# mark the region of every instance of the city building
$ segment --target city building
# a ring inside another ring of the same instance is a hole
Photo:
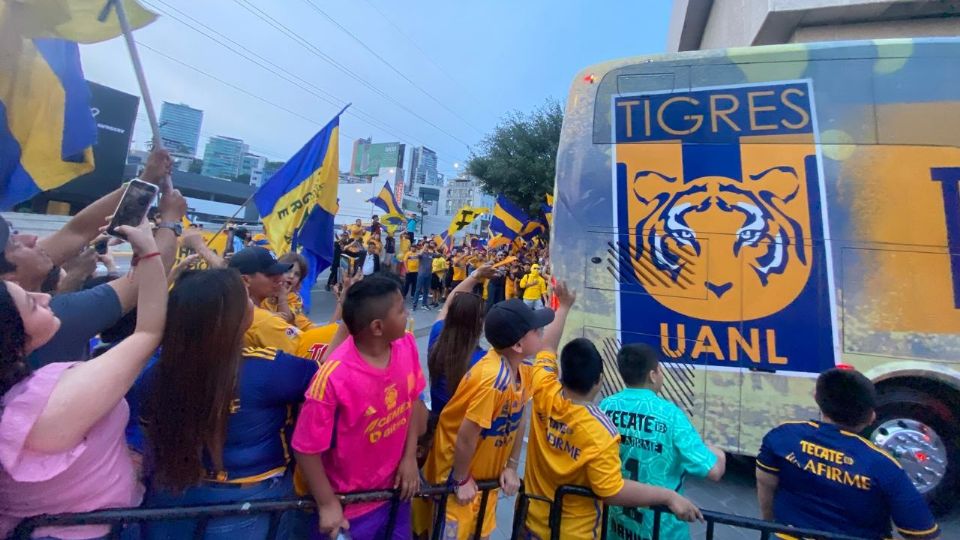
[[[239,181],[246,180],[250,185],[257,186],[261,186],[263,179],[263,170],[267,162],[265,157],[247,153],[242,156],[241,164],[238,176]]]
[[[442,177],[438,174],[437,167],[437,153],[426,147],[415,147],[412,151],[410,165],[410,173],[409,184],[442,185]]]
[[[494,197],[483,192],[477,178],[470,175],[466,175],[459,178],[455,178],[448,181],[443,191],[444,197],[442,214],[452,217],[460,209],[465,206],[478,207],[486,207],[492,212],[494,202]],[[489,213],[481,216],[464,230],[473,234],[479,234],[487,229],[491,217]]]
[[[159,120],[160,126],[160,133],[163,144],[174,156],[192,158],[197,155],[200,133],[203,117],[203,111],[183,104],[175,104],[163,101]]]
[[[237,181],[242,163],[243,156],[247,151],[247,146],[239,139],[220,136],[210,138],[205,148],[204,153],[202,171],[202,175],[233,181]]]
[[[372,179],[380,174],[381,169],[403,169],[406,145],[398,142],[386,143],[373,143],[366,139],[360,139],[354,143],[350,174],[354,176],[365,177]]]
[[[761,45],[826,41],[919,37],[960,36],[960,1],[956,0],[784,0],[768,1],[746,0],[674,0],[667,45],[669,52]]]

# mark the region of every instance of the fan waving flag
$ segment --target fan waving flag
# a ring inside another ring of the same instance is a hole
[[[491,233],[501,235],[508,240],[513,240],[517,235],[521,234],[526,223],[530,221],[528,216],[515,204],[502,195],[497,197],[490,226]]]
[[[56,188],[94,169],[92,146],[96,143],[97,126],[90,109],[90,92],[82,70],[77,42],[91,43],[117,37],[121,31],[107,0],[21,0],[0,2],[0,209],[7,209],[44,191]],[[125,0],[132,27],[141,27],[153,21],[155,16],[132,0]],[[103,23],[97,19],[102,13],[106,16]]]
[[[304,276],[301,294],[307,304],[317,275],[331,265],[333,256],[334,217],[338,209],[337,195],[339,163],[339,121],[343,109],[255,193],[254,200],[264,226],[268,240],[278,257],[301,246],[303,255],[309,262],[308,274]]]

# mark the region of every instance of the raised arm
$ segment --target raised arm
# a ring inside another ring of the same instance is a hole
[[[166,227],[156,229],[152,232],[156,246],[155,251],[160,253],[164,276],[168,276],[171,272],[176,255],[178,240],[174,231]],[[172,190],[162,196],[159,207],[162,221],[166,223],[179,223],[186,213],[187,207],[186,200],[178,190]],[[110,286],[115,290],[124,313],[128,312],[137,306],[140,276],[136,272],[133,279],[122,278],[111,281]]]
[[[570,310],[574,304],[576,299],[576,294],[574,290],[569,289],[565,282],[558,282],[555,291],[559,304],[555,317],[553,322],[545,328],[543,340],[543,349],[554,352],[558,351],[566,320]]]
[[[224,259],[212,251],[206,244],[203,239],[201,230],[197,229],[185,230],[181,238],[183,245],[197,253],[207,262],[210,268],[222,268],[226,266]]]
[[[134,271],[139,284],[137,325],[134,333],[104,354],[86,362],[77,364],[63,373],[27,439],[26,445],[36,451],[46,453],[60,453],[75,447],[87,434],[89,430],[117,405],[132,385],[161,340],[166,314],[167,285],[161,261],[156,255],[141,260]],[[148,225],[135,228],[125,226],[118,228],[130,241],[137,255],[145,256],[156,252],[156,245]]]
[[[481,280],[492,278],[495,272],[490,265],[486,265],[477,269],[465,279],[448,295],[446,300],[438,315],[437,320],[443,320],[447,317],[448,310],[455,296],[460,293],[470,293],[473,289]]]
[[[95,201],[70,219],[65,226],[56,232],[38,241],[38,245],[46,252],[55,265],[59,265],[77,254],[99,234],[100,228],[106,220],[115,210],[125,189],[121,187]],[[154,184],[160,184],[168,175],[172,166],[172,160],[167,152],[161,149],[151,153],[141,179]]]

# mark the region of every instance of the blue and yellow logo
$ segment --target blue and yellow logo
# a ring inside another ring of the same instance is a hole
[[[828,281],[823,243],[822,193],[810,86],[806,81],[692,90],[688,92],[615,97],[614,105],[615,131],[615,160],[621,240],[621,282],[621,329],[660,338],[663,351],[674,358],[686,357],[725,365],[744,361],[792,370],[807,370],[791,362],[818,364],[812,355],[827,353],[828,362],[832,364],[832,336],[827,293]],[[809,317],[815,321],[827,306],[826,329],[810,327],[821,339],[810,340],[816,351],[792,335],[796,329],[785,326]]]

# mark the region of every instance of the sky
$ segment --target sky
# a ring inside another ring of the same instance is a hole
[[[199,154],[210,136],[221,135],[244,139],[252,151],[273,160],[287,160],[347,103],[352,104],[341,120],[340,169],[348,169],[353,140],[372,136],[375,142],[402,142],[411,147],[424,145],[438,152],[438,171],[451,176],[477,146],[510,111],[530,112],[552,98],[564,103],[573,77],[584,67],[610,59],[659,53],[665,50],[671,0],[141,0],[142,4],[161,16],[154,24],[134,32],[157,114],[162,101],[186,104],[204,111]],[[85,75],[90,80],[140,96],[123,39],[118,39],[80,47]],[[144,148],[151,134],[142,101],[134,133],[134,148]]]

